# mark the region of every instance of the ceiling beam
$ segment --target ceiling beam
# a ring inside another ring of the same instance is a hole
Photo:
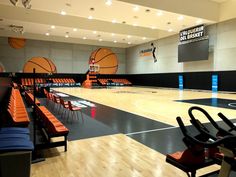
[[[36,23],[41,24],[60,26],[75,28],[89,30],[94,30],[104,32],[114,33],[128,35],[138,36],[142,37],[144,36],[148,38],[153,38],[157,39],[163,36],[158,34],[169,33],[166,31],[141,27],[135,27],[130,25],[122,24],[112,24],[114,23],[92,19],[94,20],[89,20],[86,18],[79,17],[75,16],[71,16],[69,15],[63,16],[59,14],[32,9],[30,10],[23,8],[11,6],[4,5],[0,5],[0,17],[2,18],[21,21]]]
[[[4,31],[6,32],[0,31],[0,36],[3,37],[10,37],[8,36],[15,37],[29,39],[47,41],[62,42],[67,43],[82,44],[98,46],[107,46],[112,47],[127,48],[135,45],[130,45],[126,43],[117,43],[105,41],[99,42],[100,41],[91,40],[87,39],[85,40],[78,38],[67,38],[59,36],[54,36],[50,35],[50,37],[40,34],[26,33],[22,34],[20,33],[16,33],[9,31]]]
[[[161,10],[176,13],[190,16],[204,19],[209,20],[214,22],[218,22],[219,18],[220,3],[219,5],[218,3],[208,0],[117,0],[124,2],[138,5],[147,7]]]

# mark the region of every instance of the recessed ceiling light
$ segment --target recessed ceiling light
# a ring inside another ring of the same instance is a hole
[[[92,7],[91,6],[90,11],[94,11],[96,9]]]
[[[49,36],[51,34],[47,32],[47,33],[44,34],[47,36]]]
[[[156,27],[154,26],[152,26],[151,29],[156,29]]]
[[[145,12],[149,13],[151,10],[150,9],[146,9]]]
[[[180,21],[184,19],[184,17],[182,15],[177,18],[179,21]]]
[[[114,19],[113,18],[112,23],[117,23],[116,19]]]
[[[59,13],[62,15],[66,15],[67,13],[63,10]]]
[[[126,24],[126,21],[122,21],[123,24]]]
[[[112,42],[117,43],[116,39],[115,41]]]
[[[112,0],[106,0],[105,4],[108,6],[111,6],[112,4]]]
[[[52,24],[51,29],[55,29],[55,26],[53,25]]]
[[[139,6],[134,6],[133,9],[133,11],[139,11]]]
[[[92,18],[94,17],[90,15],[88,18],[90,20],[94,19]]]
[[[69,3],[64,4],[69,7],[71,7],[71,4]]]
[[[100,42],[104,40],[103,39],[99,39]]]
[[[64,36],[67,38],[69,38],[69,35],[67,34]]]
[[[142,40],[146,40],[148,38],[144,37],[143,36]]]
[[[162,16],[163,14],[163,12],[162,11],[158,11],[157,14],[157,16]]]
[[[129,42],[128,42],[129,45],[133,43]]]
[[[133,23],[133,26],[136,27],[137,25],[137,23]]]
[[[88,37],[83,37],[84,40],[88,39],[86,38]]]
[[[131,38],[130,34],[129,36],[128,34],[127,38]]]
[[[77,28],[73,28],[73,30],[75,33],[78,29]]]
[[[115,34],[113,33],[110,35],[115,36]]]
[[[172,32],[174,30],[172,29],[168,29],[168,32]]]
[[[97,31],[93,31],[93,34],[97,34]]]
[[[196,22],[196,24],[200,24],[204,22],[203,21],[202,19],[198,19]]]

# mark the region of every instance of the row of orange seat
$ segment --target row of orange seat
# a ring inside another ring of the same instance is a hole
[[[28,126],[29,122],[30,122],[29,117],[27,112],[22,98],[19,90],[12,87],[11,94],[8,106],[8,112],[11,118],[14,125],[27,126]]]
[[[54,83],[75,83],[74,79],[70,78],[49,78],[51,79],[46,79],[48,80],[52,81]],[[33,84],[33,78],[22,78],[21,80],[21,84],[24,86],[32,86]],[[45,78],[36,78],[35,81],[36,84],[42,84],[47,83],[47,82]]]
[[[52,79],[53,83],[75,83],[74,79],[70,78],[54,78]]]
[[[34,105],[34,97],[32,93],[28,91],[25,92],[25,96],[26,102],[30,105]],[[35,99],[35,101],[36,105],[40,105],[40,101],[37,99]]]
[[[34,83],[33,78],[22,78],[21,80],[21,84],[24,86],[29,86],[33,85],[33,81]],[[35,81],[37,84],[45,83],[47,81],[45,79],[41,78],[36,78]]]
[[[107,85],[108,81],[111,81],[115,83],[121,83],[125,85],[131,85],[132,83],[126,79],[115,79],[110,78],[106,79],[98,79],[99,82],[103,85]]]
[[[81,115],[82,121],[84,121],[83,114],[81,108],[82,107],[77,107],[72,105],[71,101],[66,101],[64,100],[60,97],[55,94],[51,93],[44,89],[44,94],[46,95],[47,99],[47,103],[48,105],[50,101],[54,103],[54,109],[55,109],[57,105],[57,109],[56,111],[60,112],[60,108],[62,108],[61,111],[63,111],[62,115],[63,117],[66,113],[67,110],[68,112],[68,116],[69,118],[69,113],[71,113],[71,118],[75,117],[75,118],[79,116],[75,113],[78,111],[80,111]]]
[[[48,137],[48,141],[50,143],[50,147],[54,147],[64,145],[65,149],[66,152],[67,150],[67,136],[69,132],[69,131],[54,115],[44,106],[36,106],[36,113],[40,119],[41,122],[43,126],[45,131],[46,131]],[[50,142],[50,137],[51,138],[53,137],[57,137],[60,136],[64,136],[64,141],[56,142]],[[55,146],[52,145],[55,144]]]

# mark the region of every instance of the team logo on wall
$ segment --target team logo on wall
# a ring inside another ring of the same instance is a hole
[[[44,57],[34,57],[32,58],[28,61],[25,63],[23,70],[24,73],[32,73],[34,68],[35,68],[35,72],[38,73],[57,73],[57,69],[55,64],[49,59]]]
[[[89,65],[95,65],[99,66],[99,70],[98,73],[101,74],[116,74],[116,73],[118,69],[118,59],[116,55],[111,49],[105,48],[99,48],[97,49],[91,53],[91,55],[89,59]]]
[[[154,63],[157,62],[156,54],[156,50],[157,48],[154,43],[151,43],[151,47],[140,51],[139,53],[140,57],[151,57],[151,55],[154,61]]]
[[[203,37],[204,35],[204,25],[197,25],[199,26],[190,27],[192,28],[185,29],[181,31],[180,30],[179,37],[180,42],[190,41],[191,40],[195,40]]]

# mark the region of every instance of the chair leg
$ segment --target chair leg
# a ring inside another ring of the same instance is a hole
[[[82,111],[80,110],[82,121],[84,124],[84,119]]]

